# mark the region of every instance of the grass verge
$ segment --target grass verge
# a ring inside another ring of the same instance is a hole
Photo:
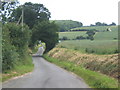
[[[46,53],[43,57],[50,62],[51,62],[69,71],[73,72],[85,80],[86,83],[92,88],[110,88],[106,90],[109,90],[111,88],[118,88],[118,81],[116,79],[112,78],[100,73],[89,70],[86,69],[80,66],[78,66],[71,62],[67,61],[63,61],[47,56],[47,55]]]
[[[32,62],[32,57],[31,56],[27,56],[25,61],[23,65],[23,62],[16,65],[15,66],[12,70],[8,70],[4,72],[3,71],[2,78],[2,82],[3,82],[9,79],[14,77],[23,75],[24,74],[32,71],[34,67],[33,63]]]

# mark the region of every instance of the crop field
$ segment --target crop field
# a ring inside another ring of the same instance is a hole
[[[107,32],[97,32],[94,37],[96,41],[97,40],[117,40],[118,38],[118,30],[113,30],[115,31]]]
[[[57,47],[66,48],[73,49],[79,51],[83,53],[87,53],[102,54],[113,54],[118,53],[118,32],[117,27],[113,26],[111,26],[111,31],[112,29],[111,33],[110,31],[101,32],[97,32],[94,36],[94,40],[93,41],[85,39],[86,40],[73,40],[74,39],[78,36],[87,36],[86,31],[82,31],[66,32],[60,32],[59,34],[59,38],[63,38],[61,37],[65,36],[70,39],[72,40],[65,40],[64,40],[60,42],[57,46]],[[101,27],[102,29],[104,28],[105,30],[106,26],[100,27],[102,26],[98,26],[99,27],[95,27],[100,29]],[[91,27],[89,28],[94,28],[92,27]]]
[[[95,40],[112,40],[116,38],[117,40],[118,36],[118,30],[117,26],[95,26],[97,27],[94,26],[92,27],[82,27],[79,29],[91,29],[102,30],[106,30],[108,27],[111,28],[112,31],[111,32],[107,31],[103,32],[97,32],[94,37]],[[78,36],[87,36],[86,31],[74,31],[72,32],[59,32],[59,38],[63,38],[61,37],[65,36],[70,39],[74,39]],[[75,27],[74,29],[76,29]]]
[[[77,31],[73,32],[59,32],[59,38],[61,38],[65,36],[70,39],[73,39],[77,37],[78,36],[87,36],[86,31],[82,31],[78,32],[80,31]]]
[[[72,49],[79,51],[83,53],[89,53],[104,54],[111,54],[118,53],[118,48],[117,48],[118,46],[118,42],[114,40],[100,40],[102,41],[96,40],[92,41],[88,40],[80,40],[82,41],[78,40],[71,40],[69,41],[64,41],[58,44],[57,47],[65,48]]]

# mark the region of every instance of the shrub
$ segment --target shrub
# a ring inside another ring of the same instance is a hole
[[[96,30],[92,29],[94,30],[90,30],[85,33],[89,36],[87,38],[91,40],[94,40],[94,36],[96,32]]]
[[[65,36],[63,36],[62,40],[67,40],[69,39]]]
[[[6,27],[9,31],[9,35],[10,41],[13,46],[15,46],[16,49],[18,53],[22,56],[24,56],[24,54],[27,50],[28,42],[30,38],[30,33],[29,29],[25,24],[23,28],[24,28],[22,31],[22,26],[14,24],[15,23],[10,23],[8,24],[7,24],[3,27]]]
[[[3,73],[5,70],[9,70],[13,68],[16,63],[17,60],[18,62],[19,57],[18,59],[18,54],[15,49],[15,47],[9,44],[5,45],[3,45],[2,54],[2,67]]]
[[[77,36],[76,39],[80,40],[85,39],[87,38],[82,36]]]
[[[2,69],[4,73],[5,70],[9,70],[13,68],[17,61],[18,62],[23,62],[21,61],[20,60],[24,59],[27,54],[28,45],[29,37],[30,37],[29,34],[29,29],[25,24],[24,26],[24,30],[22,30],[22,26],[18,25],[17,25],[14,23],[10,23],[3,25],[2,36],[3,36],[2,43],[2,58],[3,56],[2,61],[2,67],[3,65]]]
[[[112,38],[115,40],[117,40],[117,38]]]

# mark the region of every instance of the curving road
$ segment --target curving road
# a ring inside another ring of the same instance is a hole
[[[33,61],[35,68],[34,66],[34,70],[33,72],[28,74],[21,77],[15,78],[17,79],[12,79],[7,81],[2,84],[3,86],[3,88],[88,88],[90,87],[86,84],[85,84],[83,80],[75,75],[74,75],[71,73],[51,63],[50,63],[43,58],[41,57],[33,57]]]

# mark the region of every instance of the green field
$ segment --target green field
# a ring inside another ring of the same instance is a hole
[[[87,36],[86,31],[77,31],[79,32],[75,31],[77,32],[59,32],[59,38],[61,38],[65,36],[70,39],[73,39],[77,37],[78,36]]]
[[[92,41],[88,40],[80,40],[82,41],[78,40],[71,40],[69,41],[64,41],[58,44],[57,47],[65,48],[72,49],[79,51],[83,53],[89,53],[104,54],[113,54],[118,52],[118,47],[117,49],[118,45],[118,42],[114,40],[100,40],[102,41],[96,40]]]
[[[113,31],[117,29],[117,27],[115,26],[83,26],[85,27],[81,27],[70,29],[72,30],[85,29],[89,29],[90,31],[90,29],[103,30],[107,30],[107,28],[109,28]]]
[[[95,40],[114,40],[114,38],[118,38],[118,30],[117,26],[95,26],[97,27],[94,26],[92,27],[82,27],[78,29],[92,29],[101,30],[105,30],[109,27],[110,27],[112,31],[110,33],[109,31],[103,32],[96,32],[95,36],[94,37]],[[65,36],[70,39],[74,39],[78,36],[87,36],[86,31],[74,31],[72,32],[59,32],[59,38],[63,38],[61,37]],[[75,27],[74,29],[76,29]]]
[[[89,29],[93,29],[93,28],[98,30],[99,29],[104,30],[108,27],[110,27],[112,31],[98,32],[96,32],[95,36],[94,34],[94,39],[93,41],[87,40],[73,40],[71,39],[75,39],[78,36],[82,36],[86,37],[87,36],[86,31],[82,31],[66,32],[60,32],[59,34],[59,38],[62,38],[64,36],[71,40],[66,40],[61,42],[56,46],[58,47],[67,48],[77,50],[84,53],[88,53],[103,54],[111,54],[118,53],[118,31],[117,26],[100,26],[96,27],[82,27],[80,28]]]
[[[115,40],[115,38],[118,39],[118,30],[113,30],[115,31],[107,32],[100,32],[96,33],[94,37],[96,41],[97,40]]]

